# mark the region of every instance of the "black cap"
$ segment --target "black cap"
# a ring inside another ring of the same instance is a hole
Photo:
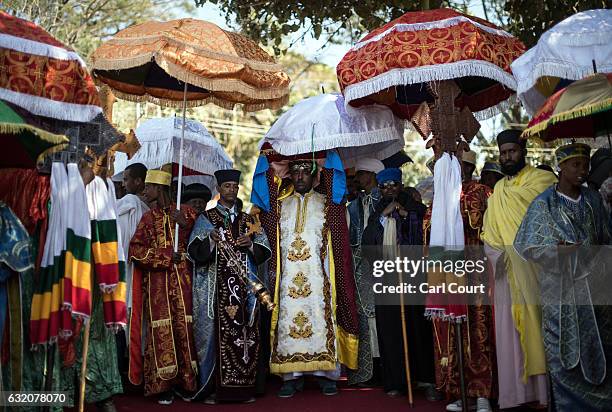
[[[590,183],[596,187],[599,188],[602,184],[608,177],[612,168],[612,151],[607,148],[600,148],[592,155],[590,163],[591,163],[590,172],[588,179],[589,183]]]
[[[231,169],[226,170],[219,170],[214,173],[218,186],[226,182],[239,182],[241,173],[240,171]]]
[[[186,202],[193,199],[202,199],[208,202],[212,198],[212,194],[210,189],[206,185],[199,183],[192,183],[194,184],[187,185],[184,190],[183,199]]]
[[[523,131],[514,129],[508,129],[501,132],[497,135],[497,143],[499,148],[504,144],[509,143],[513,143],[521,145],[522,147],[526,147],[526,140],[519,139]]]
[[[382,162],[386,168],[399,168],[406,163],[410,162],[412,163],[413,161],[404,150],[402,150],[383,160]]]

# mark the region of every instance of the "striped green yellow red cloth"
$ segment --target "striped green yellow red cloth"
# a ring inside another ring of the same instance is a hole
[[[101,177],[96,177],[87,187],[88,201],[90,209],[92,240],[92,253],[96,283],[103,293],[103,308],[105,323],[108,327],[118,328],[127,324],[126,293],[126,267],[120,242],[120,238],[116,216],[116,203],[114,193],[114,184],[109,180],[106,185]]]
[[[92,297],[92,288],[95,282],[102,292],[104,317],[106,326],[116,328],[122,327],[127,323],[125,265],[116,218],[114,192],[98,176],[85,188],[76,164],[69,164],[66,170],[63,164],[54,163],[52,167],[51,190],[51,205],[49,227],[42,260],[40,278],[33,297],[30,326],[31,345],[44,344],[56,340],[58,336],[70,336],[73,332],[73,317],[87,318],[91,317]]]
[[[41,266],[32,301],[30,320],[30,340],[32,345],[43,344],[56,340],[62,330],[65,334],[71,326],[71,313],[62,310],[64,299],[64,282],[66,247],[66,236],[69,198],[68,177],[65,167],[60,163],[54,163],[52,167],[51,182],[51,199],[48,229],[42,257]]]

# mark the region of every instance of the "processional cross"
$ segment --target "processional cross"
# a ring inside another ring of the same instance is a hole
[[[246,365],[250,359],[250,358],[248,354],[248,350],[251,346],[255,344],[255,341],[252,340],[248,338],[248,332],[246,327],[243,327],[243,338],[237,338],[234,342],[235,345],[239,347],[242,346],[243,348],[243,356],[242,358]]]
[[[460,109],[455,105],[455,100],[461,91],[453,79],[437,82],[430,82],[427,86],[429,91],[436,98],[432,106],[424,101],[412,117],[411,122],[419,133],[426,139],[432,134],[433,138],[427,143],[427,148],[433,146],[436,159],[444,152],[455,153],[460,159],[462,150],[470,150],[461,140],[462,135],[469,144],[480,128],[480,125],[467,106]]]

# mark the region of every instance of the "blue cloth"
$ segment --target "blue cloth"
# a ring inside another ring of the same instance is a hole
[[[376,175],[377,182],[380,184],[390,181],[401,182],[402,178],[402,173],[400,169],[396,168],[389,168],[383,170]]]
[[[194,265],[193,290],[192,294],[193,304],[193,326],[194,340],[198,361],[198,376],[200,388],[196,396],[206,388],[213,375],[216,364],[216,344],[214,322],[214,310],[210,305],[214,304],[214,296],[216,284],[216,265],[204,266],[198,266]],[[208,219],[201,214],[197,219],[189,239],[189,246],[196,239],[202,241],[208,238],[214,227]]]
[[[581,199],[577,202],[569,201],[557,192],[557,185],[553,185],[537,197],[529,207],[514,241],[514,247],[523,258],[536,262],[540,268],[539,276],[542,311],[542,326],[547,363],[551,379],[555,405],[559,411],[595,411],[612,410],[612,317],[612,306],[598,304],[602,296],[608,293],[608,272],[605,267],[610,258],[612,239],[612,224],[598,193],[588,188],[581,188]],[[580,248],[571,253],[564,253],[558,249],[558,244],[581,244]]]
[[[260,155],[258,159],[254,173],[251,197],[251,203],[265,212],[270,212],[270,197],[266,174],[269,168],[269,164],[265,155]]]
[[[332,194],[332,199],[333,203],[338,204],[342,203],[346,193],[346,177],[341,159],[337,152],[334,150],[329,150],[326,154],[325,168],[333,171]]]
[[[22,272],[33,267],[33,260],[31,243],[29,235],[20,221],[10,208],[2,202],[0,202],[0,342],[2,342],[8,302],[7,297],[6,281],[15,272]]]

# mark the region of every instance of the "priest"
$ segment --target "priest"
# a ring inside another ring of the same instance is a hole
[[[204,212],[199,216],[190,237],[188,249],[189,256],[196,266],[193,295],[195,341],[199,365],[199,381],[200,389],[197,398],[204,397],[207,404],[213,404],[219,401],[248,402],[254,401],[255,384],[261,338],[259,334],[259,305],[248,280],[256,281],[257,266],[265,262],[271,254],[266,236],[253,217],[237,209],[236,203],[239,186],[240,172],[236,170],[220,170],[215,173],[220,198],[215,208]],[[225,248],[231,249],[238,261],[234,260]]]
[[[270,371],[283,377],[284,383],[278,395],[284,398],[291,397],[304,386],[304,375],[316,375],[323,395],[337,395],[336,381],[340,378],[341,364],[353,370],[357,367],[358,333],[355,303],[355,289],[343,197],[345,193],[345,179],[341,161],[335,152],[326,152],[325,165],[323,169],[315,161],[316,153],[281,161],[269,168],[257,167],[255,180],[260,169],[269,170],[268,178],[285,185],[280,187],[276,184],[268,185],[270,206],[261,216],[274,249],[270,267],[270,285],[274,284],[276,306],[271,319],[271,350]],[[274,172],[289,178],[281,183]],[[258,167],[268,162],[262,155]]]
[[[143,215],[130,244],[130,258],[142,271],[143,276],[139,285],[135,284],[132,303],[133,307],[130,325],[130,380],[134,383],[140,383],[140,375],[144,372],[144,396],[159,395],[158,403],[168,405],[172,403],[175,389],[186,395],[196,389],[197,365],[193,340],[192,319],[192,267],[186,256],[187,243],[196,217],[195,210],[183,205],[180,212],[174,208],[170,198],[171,173],[160,170],[148,170],[145,182],[144,196],[147,203],[155,206]],[[137,349],[141,347],[142,327],[146,328],[144,347],[144,363]],[[174,252],[174,236],[178,236],[178,252]],[[179,233],[175,232],[175,224],[179,223]]]

